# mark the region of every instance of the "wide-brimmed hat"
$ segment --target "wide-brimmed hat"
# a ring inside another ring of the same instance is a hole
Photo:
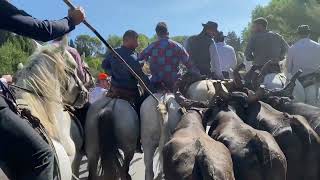
[[[304,34],[312,32],[311,31],[310,26],[308,25],[300,25],[299,27],[298,25],[297,32],[299,34]]]
[[[215,22],[209,21],[205,24],[202,24],[203,27],[208,28],[217,29],[218,28],[218,24]]]

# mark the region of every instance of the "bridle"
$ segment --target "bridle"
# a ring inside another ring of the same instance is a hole
[[[87,94],[88,94],[86,89],[84,87],[83,83],[79,82],[82,81],[78,78],[77,77],[72,71],[66,71],[66,72],[69,76],[73,78],[76,83],[76,88],[77,88],[79,93],[77,95],[75,99],[72,103],[68,104],[70,103],[63,103],[63,105],[65,105],[73,107],[82,108],[76,105],[76,104],[84,98],[88,99]],[[66,83],[65,87],[66,85],[65,89],[67,90],[68,88]]]

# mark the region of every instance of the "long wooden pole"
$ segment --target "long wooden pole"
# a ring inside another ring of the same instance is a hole
[[[86,25],[106,46],[116,58],[117,59],[126,65],[126,66],[131,73],[139,82],[139,83],[142,87],[144,89],[156,100],[159,102],[160,102],[157,98],[146,85],[145,83],[139,76],[130,66],[114,49],[97,31],[87,20],[84,20],[82,23]],[[75,9],[75,6],[68,0],[63,0],[66,4],[68,6],[72,9]]]

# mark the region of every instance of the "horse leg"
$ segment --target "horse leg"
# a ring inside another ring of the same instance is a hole
[[[125,178],[126,180],[130,180],[132,179],[130,174],[129,173],[130,168],[130,164],[134,156],[134,151],[130,152],[125,153],[124,166],[125,173],[123,174],[125,174]]]
[[[152,143],[146,144],[143,142],[142,143],[144,151],[144,155],[145,171],[145,180],[152,180],[154,179],[153,162],[154,156],[156,149],[157,148],[155,144]]]
[[[92,155],[94,156],[88,156],[88,169],[89,173],[88,180],[98,180],[98,168],[97,170],[98,166],[98,159],[99,159],[97,155]]]
[[[73,175],[78,178],[79,178],[80,174],[80,168],[81,162],[83,155],[83,153],[79,151],[80,152],[76,152],[76,154],[74,160],[72,164]]]

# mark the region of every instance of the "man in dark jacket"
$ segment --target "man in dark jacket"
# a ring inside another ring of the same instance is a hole
[[[269,71],[264,73],[276,73],[280,71],[279,62],[284,59],[288,49],[288,45],[282,36],[267,29],[268,25],[268,21],[264,18],[257,18],[253,23],[252,29],[253,33],[249,41],[245,51],[246,61],[253,61],[253,66],[247,74],[245,78],[248,82],[252,81],[253,76],[255,71],[260,70],[268,61],[268,68],[263,70]]]
[[[125,65],[114,57],[113,54],[109,53],[103,62],[102,66],[105,71],[111,76],[111,86],[108,94],[114,97],[118,97],[126,100],[136,105],[136,109],[139,109],[140,105],[142,102],[138,88],[138,82],[134,76],[133,76]],[[149,86],[149,80],[147,76],[143,72],[136,53],[135,50],[138,46],[138,34],[132,30],[127,30],[123,36],[123,45],[119,48],[116,49],[116,50],[130,66],[142,79]]]
[[[201,33],[197,35],[193,36],[190,37],[187,41],[185,45],[188,52],[189,53],[191,62],[195,65],[202,75],[206,75],[210,77],[218,78],[219,79],[223,79],[223,77],[220,64],[220,58],[214,40],[213,41],[214,36],[218,34],[218,24],[210,21],[205,24],[201,24],[203,25],[203,29]]]
[[[11,179],[15,179],[19,180],[23,179],[42,180],[53,180],[54,176],[53,172],[54,156],[51,148],[32,127],[28,124],[26,120],[22,119],[11,110],[7,100],[2,97],[3,92],[0,97],[0,164],[4,164],[10,172],[6,175]],[[16,8],[6,0],[0,0],[0,29],[10,31],[20,35],[27,36],[34,39],[42,41],[47,41],[55,39],[71,31],[84,20],[84,11],[80,8],[69,11],[69,16],[57,21],[38,20],[29,15],[25,12]]]
[[[123,99],[134,105],[134,107],[137,112],[138,116],[140,115],[140,107],[144,100],[149,95],[147,94],[141,95],[138,88],[138,81],[131,73],[125,65],[125,64],[121,62],[117,59],[110,53],[103,62],[102,65],[103,69],[111,76],[111,85],[110,89],[106,95],[112,98],[118,98]],[[150,82],[147,76],[143,73],[142,68],[138,60],[137,54],[135,50],[138,46],[138,33],[132,30],[127,30],[123,36],[123,45],[119,48],[116,49],[116,51],[130,66],[139,76],[143,80],[146,85],[150,87]],[[141,144],[139,140],[138,142],[136,151],[139,153],[142,153]]]

